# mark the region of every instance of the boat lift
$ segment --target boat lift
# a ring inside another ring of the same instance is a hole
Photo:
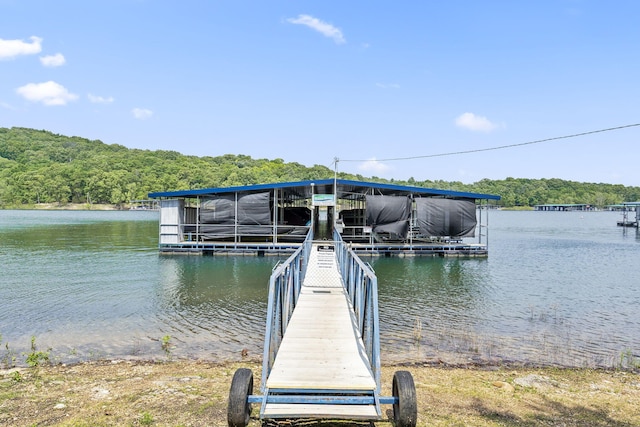
[[[392,396],[381,396],[381,379],[377,279],[372,268],[359,259],[334,230],[334,241],[313,241],[311,230],[303,245],[284,262],[274,267],[270,281],[260,394],[254,394],[252,370],[244,368],[237,369],[232,379],[228,405],[228,426],[233,427],[245,427],[249,423],[253,404],[260,407],[259,417],[261,421],[297,420],[304,419],[376,421],[383,420],[381,405],[393,405],[393,421],[397,427],[415,427],[417,419],[417,400],[413,378],[409,371],[395,371],[392,386]]]
[[[634,227],[638,228],[640,225],[640,202],[623,202],[622,205],[622,213],[623,217],[622,221],[618,221],[617,224],[618,226],[627,227]],[[629,212],[635,212],[635,219],[630,219]]]

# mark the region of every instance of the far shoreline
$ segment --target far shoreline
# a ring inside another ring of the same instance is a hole
[[[35,204],[13,205],[1,207],[2,210],[43,210],[66,211],[123,211],[134,210],[148,211],[152,209],[132,209],[133,204],[126,204],[122,205],[108,204],[76,203],[58,204],[60,203],[39,203]]]

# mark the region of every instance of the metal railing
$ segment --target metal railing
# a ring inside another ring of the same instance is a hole
[[[342,279],[355,313],[358,328],[364,343],[366,353],[369,360],[379,393],[381,384],[380,363],[379,319],[378,306],[377,278],[371,266],[363,262],[343,240],[338,232],[334,231],[334,242],[336,246],[336,253]]]
[[[261,389],[264,394],[267,379],[272,367],[291,316],[298,300],[300,290],[305,274],[313,238],[313,230],[310,229],[303,243],[286,261],[276,264],[270,277],[265,337]]]
[[[365,352],[368,358],[379,394],[381,381],[378,301],[377,286],[377,278],[372,268],[361,260],[341,238],[340,233],[334,232],[334,245],[341,276],[356,318],[356,324],[363,341]],[[266,383],[299,296],[306,270],[312,243],[312,231],[310,231],[302,246],[285,261],[276,265],[270,278],[263,360],[261,391],[265,393]]]

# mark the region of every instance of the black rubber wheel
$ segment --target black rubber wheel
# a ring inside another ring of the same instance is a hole
[[[248,396],[253,393],[253,377],[251,369],[241,368],[236,371],[233,377],[229,394],[228,411],[228,423],[229,427],[246,427],[250,421],[251,406],[248,402]]]
[[[393,397],[398,398],[398,402],[393,405],[393,409],[394,423],[396,427],[415,427],[417,422],[417,402],[415,386],[411,373],[407,371],[397,371],[394,375],[393,380],[392,391]]]

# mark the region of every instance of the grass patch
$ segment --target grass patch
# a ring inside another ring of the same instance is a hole
[[[71,427],[98,426],[165,426],[226,425],[227,400],[231,378],[238,367],[248,367],[254,371],[255,391],[259,390],[260,366],[256,364],[220,364],[191,361],[158,362],[98,361],[66,366],[47,365],[21,370],[21,381],[12,381],[10,371],[0,375],[0,425],[23,427],[38,425]],[[640,425],[640,377],[632,372],[606,370],[508,367],[460,368],[424,366],[384,366],[382,370],[382,395],[391,395],[391,380],[395,370],[408,370],[413,374],[418,396],[419,426],[519,426],[532,427],[540,425],[561,426],[623,426]],[[260,427],[260,421],[253,418],[249,426]],[[383,414],[390,416],[390,407],[383,406]],[[392,426],[387,420],[375,425]]]

